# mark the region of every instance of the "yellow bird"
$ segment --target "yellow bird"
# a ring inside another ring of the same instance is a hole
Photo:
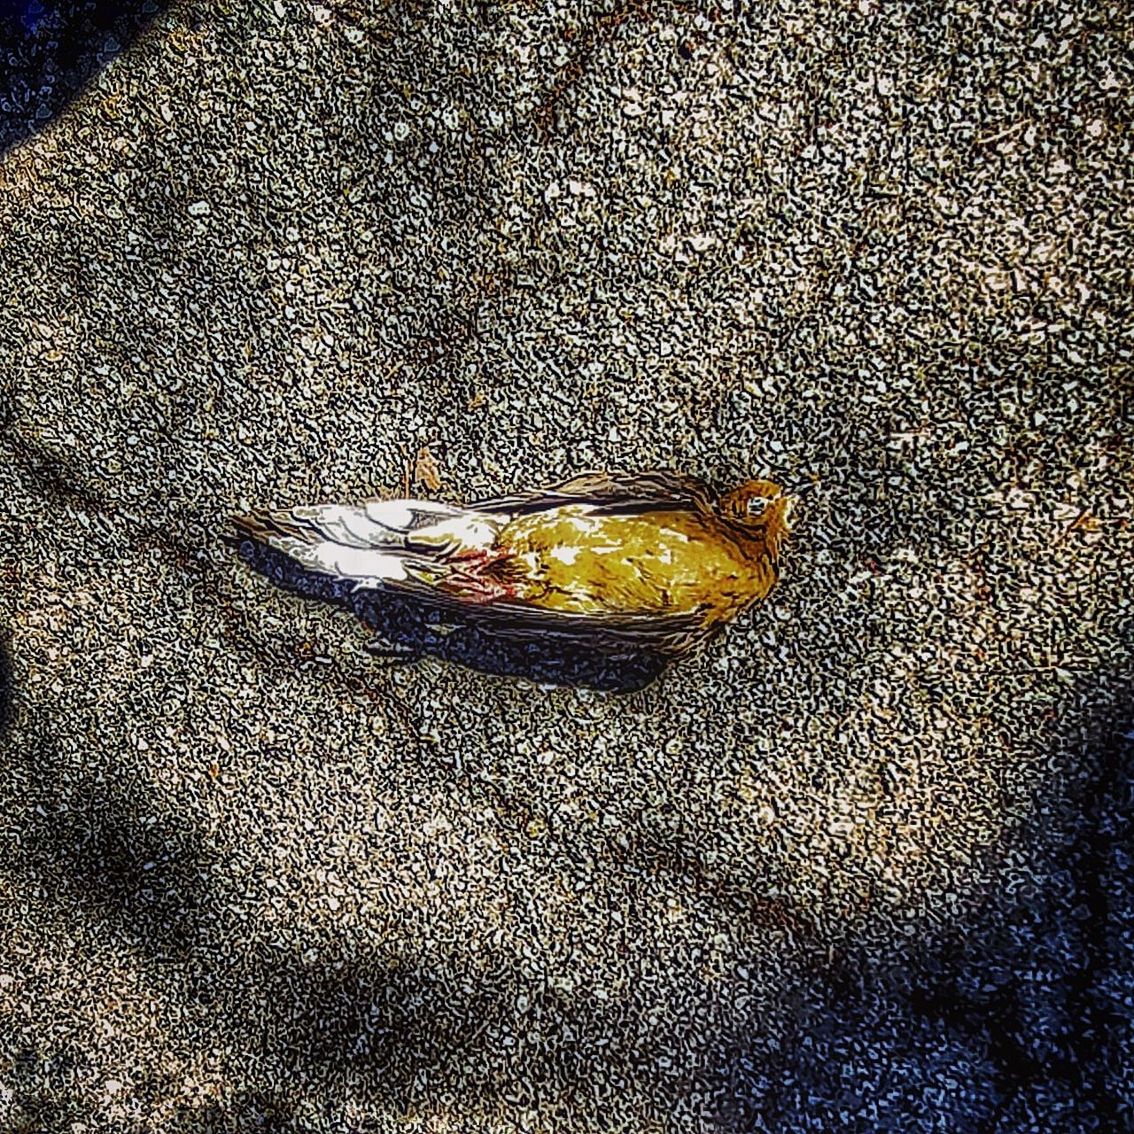
[[[353,588],[418,599],[508,638],[555,637],[612,649],[643,648],[666,654],[684,653],[769,592],[777,579],[780,549],[789,529],[792,498],[770,480],[751,480],[722,495],[694,477],[654,472],[635,475],[585,474],[546,489],[458,506],[416,499],[306,506],[280,511],[256,511],[233,519],[239,537],[281,552],[306,571],[351,583]]]

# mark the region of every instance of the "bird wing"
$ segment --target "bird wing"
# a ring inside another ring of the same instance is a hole
[[[539,607],[522,601],[496,599],[486,602],[472,602],[433,583],[412,578],[384,580],[378,591],[421,602],[466,625],[475,626],[487,632],[515,640],[531,639],[545,641],[550,637],[575,645],[604,645],[610,648],[645,648],[664,653],[682,653],[711,632],[702,612],[624,614],[613,612],[596,612],[583,615]]]
[[[354,581],[359,586],[379,587],[398,580],[441,581],[449,574],[446,562],[450,557],[490,548],[506,518],[429,501],[417,500],[374,500],[355,505],[313,505],[284,510],[252,512],[232,519],[238,539],[249,539],[285,553],[307,570]]]
[[[661,510],[710,511],[716,496],[708,484],[694,477],[663,470],[640,474],[585,473],[548,488],[476,501],[470,506],[480,512],[520,515],[576,503],[587,503],[603,513],[640,512]]]
[[[544,490],[475,502],[469,509],[422,500],[371,501],[356,505],[315,505],[277,511],[258,511],[232,518],[238,538],[259,543],[284,554],[306,571],[353,582],[356,590],[369,590],[418,601],[466,624],[515,640],[556,638],[567,644],[647,649],[670,654],[684,651],[709,634],[701,611],[668,614],[572,613],[547,609],[503,596],[474,600],[469,597],[481,582],[465,554],[489,551],[500,529],[515,516],[575,503],[588,503],[604,513],[712,509],[713,493],[704,482],[677,474],[661,472],[638,475],[584,474]]]

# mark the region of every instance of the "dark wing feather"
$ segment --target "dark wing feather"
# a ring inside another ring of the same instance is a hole
[[[708,484],[697,478],[664,470],[640,474],[585,473],[545,489],[476,501],[470,506],[480,511],[522,514],[545,510],[574,503],[590,503],[606,513],[654,511],[663,509],[705,511],[712,510],[716,495]]]
[[[441,611],[462,623],[511,640],[537,639],[545,642],[550,637],[578,646],[592,645],[626,649],[649,649],[657,652],[676,654],[684,652],[711,633],[699,612],[664,614],[621,614],[609,612],[582,615],[545,609],[527,603],[502,600],[479,603],[412,581],[386,581],[380,592],[418,601]]]
[[[528,607],[515,606],[512,610],[494,612],[494,617],[483,625],[486,631],[511,640],[534,640],[544,643],[552,639],[577,648],[601,648],[610,651],[640,650],[676,656],[685,653],[714,633],[716,629],[704,626],[702,618],[695,614],[645,615],[569,615]]]
[[[611,612],[580,615],[544,609],[527,603],[508,601],[471,602],[424,580],[383,580],[378,592],[423,603],[450,616],[456,621],[514,641],[555,639],[567,646],[604,648],[610,650],[646,650],[672,655],[683,653],[712,634],[700,612],[665,614],[620,614]],[[479,511],[524,514],[574,503],[588,503],[607,513],[667,510],[710,511],[717,497],[705,482],[685,475],[660,471],[636,475],[595,473],[582,474],[547,489],[478,501],[470,506]],[[284,515],[260,512],[235,519],[238,535],[270,547],[272,536],[310,537],[309,524]]]

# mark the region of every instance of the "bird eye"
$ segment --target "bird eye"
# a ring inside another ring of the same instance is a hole
[[[761,515],[766,509],[769,502],[765,497],[753,496],[748,499],[746,506],[747,515],[750,517],[756,517]]]

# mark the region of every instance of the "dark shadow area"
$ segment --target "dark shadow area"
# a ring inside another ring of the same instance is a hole
[[[81,1049],[69,1042],[49,1047],[18,1046],[5,1060],[5,1081],[17,1106],[8,1112],[10,1125],[5,1127],[5,1134],[39,1134],[73,1129],[74,1124],[81,1124],[86,1112],[79,1100],[74,1085],[79,1075],[89,1072],[90,1061]],[[0,1037],[4,1019],[0,1016]]]
[[[227,1102],[215,1102],[198,1109],[181,1106],[172,1122],[164,1128],[169,1134],[243,1134],[254,1131],[260,1134],[290,1134],[298,1129],[293,1123],[290,1110],[278,1094],[270,1090],[242,1092]]]
[[[213,880],[217,860],[192,813],[169,814],[168,802],[98,747],[64,756],[45,716],[28,720],[5,774],[6,811],[19,801],[20,851],[4,868],[21,890],[75,921],[74,931],[135,948],[164,997],[193,1031],[182,1042],[205,1042],[239,1054],[243,1094],[177,1112],[171,1130],[295,1130],[286,1101],[272,1085],[298,1076],[334,1091],[364,1082],[370,1107],[410,1117],[448,1098],[539,1108],[551,1091],[586,1094],[594,1083],[628,1075],[649,1085],[657,1115],[672,1113],[694,1094],[714,1104],[722,1131],[970,1131],[974,1134],[1127,1129],[1134,1036],[1129,1004],[1134,987],[1134,884],[1129,857],[1134,838],[1134,755],[1128,694],[1114,678],[1078,691],[1053,729],[1050,783],[1038,800],[1031,830],[1006,830],[996,853],[1005,866],[982,907],[946,931],[827,948],[806,910],[755,895],[742,863],[705,867],[690,830],[663,834],[641,818],[613,865],[640,875],[664,872],[679,896],[713,903],[754,930],[785,930],[808,976],[788,986],[794,1020],[787,1037],[751,1034],[751,1020],[722,989],[703,988],[700,1002],[673,1005],[660,1023],[646,1028],[633,999],[602,1004],[535,985],[502,953],[481,953],[475,970],[458,957],[420,956],[393,940],[388,949],[311,956],[290,945],[235,941],[224,901]],[[83,1053],[68,1047],[16,1048],[9,1057],[18,1109],[30,1130],[83,1117],[75,1086],[86,1074]],[[715,1047],[692,1055],[686,1038],[698,1033],[687,1012],[709,1012],[716,1025]],[[158,1103],[169,1091],[158,1081],[137,1084],[136,1097]],[[12,702],[11,664],[0,648],[0,687]]]
[[[473,614],[464,617],[420,601],[370,591],[352,592],[351,584],[307,571],[283,554],[248,540],[236,544],[242,558],[254,569],[272,579],[278,586],[307,598],[333,603],[356,614],[390,650],[378,649],[410,662],[427,655],[493,675],[520,677],[539,683],[589,688],[609,692],[633,692],[644,688],[657,678],[673,658],[646,650],[622,652],[598,643],[582,643],[563,637],[540,639],[509,637],[505,627],[497,627]]]
[[[14,713],[14,682],[9,654],[8,638],[6,632],[0,631],[0,740],[3,740],[11,724]]]
[[[475,970],[459,959],[416,956],[396,940],[386,951],[315,958],[293,946],[257,940],[235,946],[222,899],[209,882],[216,859],[194,830],[192,816],[151,821],[161,806],[149,791],[107,772],[76,776],[40,733],[29,730],[14,782],[36,784],[24,801],[32,818],[20,826],[21,854],[3,870],[51,914],[67,917],[76,940],[94,939],[135,951],[178,1023],[194,1029],[184,1041],[220,1047],[245,1068],[248,1089],[232,1099],[179,1109],[169,1128],[182,1131],[296,1130],[287,1102],[272,1086],[300,1075],[333,1091],[363,1082],[370,1107],[408,1117],[446,1095],[469,1103],[514,1095],[517,1105],[536,1107],[552,1083],[561,1089],[650,1056],[657,1035],[632,1050],[612,1039],[621,1013],[535,988],[503,956],[491,955]],[[47,1043],[6,1048],[0,1019],[0,1058],[11,1064],[15,1114],[29,1132],[81,1120],[85,1110],[79,1098],[91,1067],[81,1049]],[[176,1093],[176,1085],[159,1077],[134,1083],[131,1098],[148,1109]],[[27,993],[34,1002],[49,994],[49,973],[26,982]],[[540,1034],[535,1047],[525,1036]]]
[[[169,1128],[182,1131],[296,1130],[288,1105],[273,1085],[301,1075],[333,1091],[364,1082],[371,1107],[407,1116],[431,1107],[439,1097],[491,1102],[507,1094],[512,1105],[538,1107],[550,1092],[588,1083],[610,1068],[633,1069],[666,1049],[666,1030],[658,1028],[634,1044],[619,1034],[627,1008],[571,997],[531,982],[508,955],[488,949],[475,966],[458,956],[421,956],[397,939],[388,948],[314,956],[294,945],[248,939],[233,926],[225,898],[217,889],[219,857],[203,836],[203,818],[171,806],[120,754],[90,742],[77,752],[61,749],[45,711],[29,704],[16,740],[6,751],[0,806],[15,834],[16,852],[0,868],[0,878],[25,896],[21,917],[65,922],[74,947],[129,951],[171,1011],[172,1029],[190,1028],[181,1042],[218,1045],[242,1064],[246,1089],[234,1098],[179,1110]],[[50,1129],[83,1119],[90,1063],[82,1049],[45,1040],[11,1042],[0,1014],[0,1063],[10,1065],[16,1129]],[[146,1108],[162,1106],[177,1086],[156,1073],[133,1084],[131,1097]],[[39,968],[24,974],[23,994],[31,1004],[51,998],[52,972]]]
[[[0,154],[43,128],[67,106],[102,68],[119,55],[172,0],[0,0]]]
[[[98,941],[123,952],[135,951],[155,960],[186,956],[197,939],[206,896],[207,871],[213,861],[204,849],[191,816],[173,816],[135,772],[108,759],[95,742],[65,756],[49,723],[32,703],[23,702],[18,729],[14,723],[15,680],[7,641],[0,635],[0,814],[5,815],[0,885],[14,887],[21,899],[0,911],[0,934],[9,929],[24,942],[43,924],[61,923],[74,942]],[[17,1016],[0,1012],[0,1065],[10,1092],[6,1130],[35,1132],[68,1129],[87,1115],[79,1096],[93,1073],[87,1050],[69,1040],[17,1039]],[[41,967],[19,966],[15,970],[25,1002],[42,1004],[51,998],[52,975]]]
[[[22,729],[20,797],[29,819],[22,827],[15,866],[51,901],[94,920],[144,952],[164,955],[185,953],[199,937],[201,915],[207,903],[207,874],[214,860],[200,840],[190,815],[174,816],[132,770],[106,763],[95,749],[64,760],[45,729]]]
[[[602,1063],[622,1064],[628,1054],[610,1043],[614,1019],[548,990],[536,990],[497,955],[475,970],[455,958],[365,954],[340,964],[308,963],[297,953],[283,948],[248,959],[237,982],[244,995],[226,998],[220,1028],[238,1045],[260,1036],[264,1068],[278,1067],[287,1077],[300,1070],[329,1085],[351,1080],[366,1082],[368,1097],[402,1117],[429,1105],[434,1097],[450,1095],[469,1103],[493,1100],[508,1092],[529,1097],[518,1105],[536,1105],[552,1084],[562,1089],[600,1072]]]
[[[970,1131],[974,1134],[1021,1134],[1037,1130],[1125,1130],[1134,1128],[1134,886],[1129,847],[1134,846],[1134,740],[1130,692],[1114,682],[1103,697],[1086,690],[1095,707],[1085,717],[1067,716],[1054,741],[1052,783],[1039,800],[1029,829],[1004,832],[997,853],[1003,865],[1001,883],[974,916],[961,918],[946,932],[891,941],[889,958],[863,944],[827,958],[816,957],[814,984],[800,1009],[792,1040],[774,1059],[737,1037],[722,1053],[722,1076],[732,1097],[720,1116],[722,1129],[733,1131]]]

